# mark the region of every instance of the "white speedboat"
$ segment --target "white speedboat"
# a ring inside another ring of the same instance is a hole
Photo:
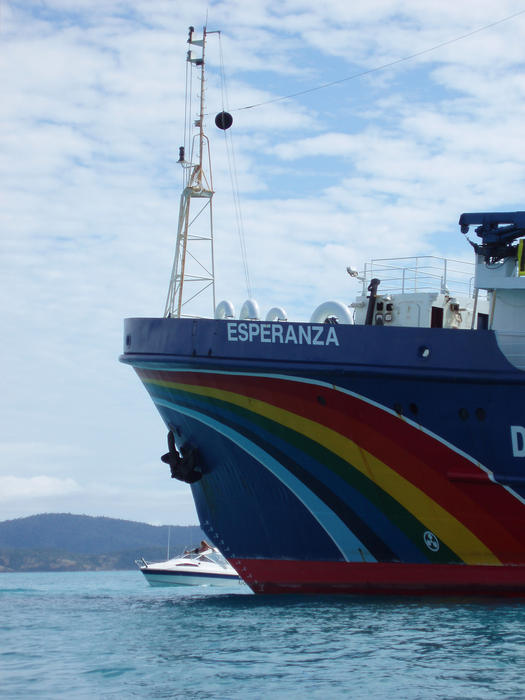
[[[149,584],[153,586],[194,585],[209,585],[220,586],[229,585],[241,581],[239,575],[217,549],[203,540],[198,548],[187,550],[180,556],[166,561],[153,563],[141,559],[136,562]]]

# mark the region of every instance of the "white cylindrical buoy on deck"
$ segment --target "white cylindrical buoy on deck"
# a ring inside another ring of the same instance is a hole
[[[324,323],[328,319],[335,318],[338,323],[347,324],[353,324],[353,316],[348,306],[342,302],[336,301],[327,301],[318,306],[313,313],[310,320],[311,323]]]
[[[267,322],[283,321],[287,321],[288,319],[286,311],[281,307],[272,307],[266,315],[265,320]]]
[[[239,315],[240,320],[253,320],[255,321],[260,320],[260,313],[258,304],[255,300],[249,299],[244,302],[244,303],[241,309],[240,316]]]
[[[224,300],[217,305],[215,312],[215,319],[235,319],[235,309],[233,305],[230,301]]]

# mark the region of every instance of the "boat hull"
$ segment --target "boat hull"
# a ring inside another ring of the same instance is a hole
[[[235,559],[230,562],[237,567],[254,592],[264,594],[348,594],[371,595],[419,595],[495,597],[525,597],[525,566],[515,566],[431,565],[388,563],[373,563],[311,562],[255,559],[249,560]]]
[[[179,447],[190,444],[196,451],[202,478],[191,486],[201,526],[255,592],[356,593],[400,593],[522,595],[525,591],[525,446],[519,442],[525,374],[506,359],[493,332],[344,326],[333,329],[311,324],[243,324],[236,322],[172,319],[129,319],[125,328],[126,346],[122,360],[133,365]]]
[[[158,587],[167,586],[197,586],[201,585],[222,586],[233,586],[241,581],[239,576],[227,574],[199,574],[192,572],[187,572],[164,570],[151,570],[140,568],[149,585]]]

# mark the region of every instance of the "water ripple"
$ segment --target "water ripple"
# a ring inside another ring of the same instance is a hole
[[[83,572],[79,574],[1,574],[0,583],[0,608],[1,632],[0,671],[3,698],[73,698],[233,698],[333,698],[411,700],[524,698],[522,672],[525,660],[525,612],[521,603],[506,601],[437,600],[315,596],[301,597],[256,597],[239,588],[221,593],[205,588],[157,589],[148,587],[137,572]]]

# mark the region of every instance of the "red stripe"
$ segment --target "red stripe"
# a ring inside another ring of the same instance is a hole
[[[141,370],[142,377],[216,388],[220,390],[238,392],[315,421],[347,437],[379,459],[431,497],[475,534],[503,562],[522,561],[525,544],[524,506],[501,486],[491,481],[486,473],[450,448],[405,421],[358,398],[314,384],[265,377]],[[319,403],[318,396],[325,402]]]
[[[343,562],[302,561],[236,558],[228,560],[255,593],[299,593],[303,594],[320,593],[385,594],[458,595],[525,596],[525,566],[487,566],[456,564],[347,563]]]

